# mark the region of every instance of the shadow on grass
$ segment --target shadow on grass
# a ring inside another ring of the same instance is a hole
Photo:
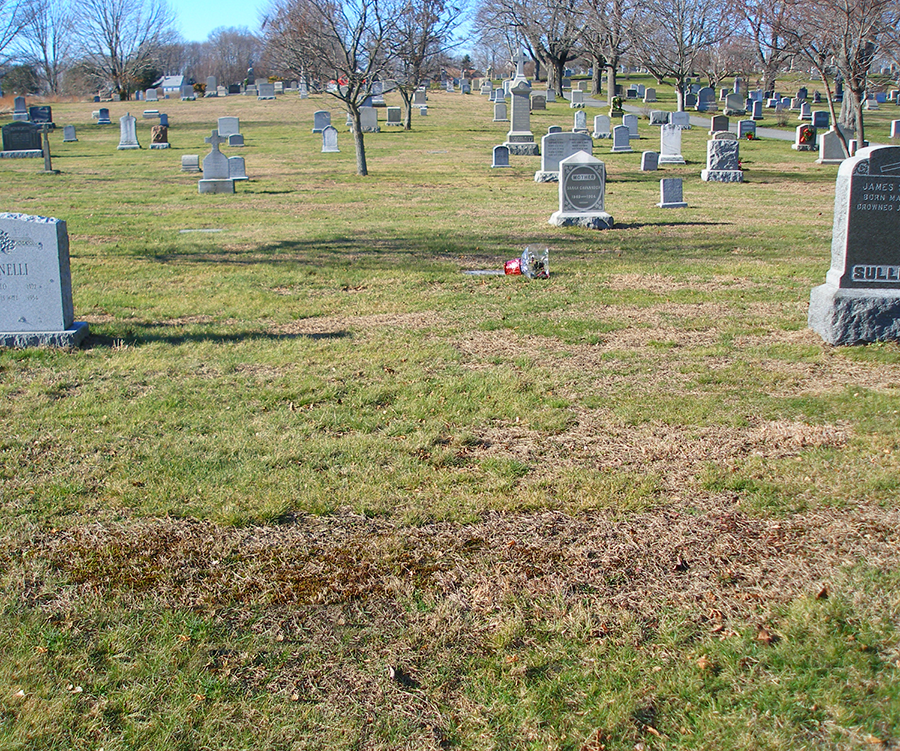
[[[126,345],[137,346],[155,343],[163,343],[173,345],[204,342],[221,343],[230,343],[260,340],[269,341],[306,340],[336,340],[352,336],[351,332],[343,330],[317,333],[289,333],[279,334],[257,330],[230,333],[210,331],[167,333],[160,331],[142,331],[146,329],[161,329],[172,324],[140,324],[139,330],[129,325],[120,337],[93,333],[86,338],[82,348],[87,350],[109,348]]]

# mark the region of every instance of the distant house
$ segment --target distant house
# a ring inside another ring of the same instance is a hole
[[[154,88],[159,88],[161,87],[166,94],[173,93],[180,93],[185,81],[185,77],[181,75],[174,76],[164,76],[154,83]]]

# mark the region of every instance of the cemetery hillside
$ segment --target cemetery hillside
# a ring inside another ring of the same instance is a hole
[[[447,69],[421,88],[381,76],[318,79],[209,75],[204,85],[124,87],[120,97],[39,96],[4,88],[0,169],[0,749],[57,750],[546,749],[597,751],[700,749],[896,749],[900,745],[900,96],[889,62],[863,95],[809,62],[766,76],[654,75],[650,51],[642,66],[613,67],[613,87],[564,66],[537,79],[530,56],[485,75]],[[834,97],[853,99],[865,121],[852,127]],[[285,5],[272,25],[304,18]]]

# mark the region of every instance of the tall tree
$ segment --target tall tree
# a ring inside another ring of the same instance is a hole
[[[326,84],[326,93],[342,102],[352,121],[358,175],[367,175],[368,171],[360,110],[376,79],[384,76],[389,68],[389,50],[396,16],[388,0],[273,0],[264,18],[263,27],[268,44],[278,47],[283,58],[291,61],[293,69]]]
[[[775,91],[776,76],[788,61],[790,57],[783,44],[785,36],[788,32],[787,5],[781,0],[749,0],[741,5],[745,20],[744,33],[756,59],[756,67],[762,75],[762,91]]]
[[[586,27],[584,37],[584,44],[594,60],[593,93],[600,94],[600,68],[605,69],[607,76],[607,89],[611,97],[615,95],[617,70],[623,57],[631,47],[635,9],[634,0],[587,0],[586,9]]]
[[[585,13],[581,0],[482,0],[476,16],[476,23],[482,27],[494,28],[507,27],[513,39],[520,39],[533,59],[548,68],[548,85],[562,95],[562,84],[566,64],[578,58],[581,53],[581,46],[585,23]]]
[[[205,47],[207,64],[209,69],[205,75],[213,75],[224,85],[238,83],[246,77],[248,68],[257,65],[262,57],[264,48],[263,41],[246,27],[219,27],[210,32]]]
[[[29,20],[31,10],[29,0],[0,0],[0,64],[9,59],[5,52],[16,37]]]
[[[135,84],[141,73],[154,65],[154,57],[160,48],[173,38],[174,15],[163,0],[78,0],[77,10],[80,20],[78,26],[78,40],[82,54],[91,67],[98,82],[109,84],[122,100],[128,100],[135,89]]]
[[[863,112],[869,73],[877,54],[896,50],[898,42],[897,32],[900,21],[900,0],[807,0],[802,3],[791,0],[787,6],[788,28],[784,41],[785,49],[806,62],[820,74],[826,89],[833,120],[855,130],[858,142],[865,140],[865,126]],[[844,88],[844,103],[840,119],[835,116],[830,80],[835,75],[842,77]],[[845,136],[841,132],[841,139],[847,147]]]
[[[709,47],[726,41],[733,31],[732,13],[718,0],[642,0],[638,20],[633,37],[633,53],[648,70],[660,81],[670,77],[675,85],[678,110],[683,112],[686,80],[697,68],[698,56]]]
[[[70,63],[70,58],[74,43],[73,35],[74,25],[71,5],[64,0],[32,0],[26,22],[17,40],[18,56],[34,66],[42,80],[44,89],[53,94],[62,94],[63,74]]]
[[[412,121],[412,95],[426,77],[439,73],[439,64],[445,53],[453,46],[452,35],[465,9],[465,5],[449,0],[403,0],[395,9],[395,20],[389,40],[389,57],[392,62],[393,77],[403,100],[405,109],[404,129],[410,130]],[[462,67],[467,67],[464,60]]]

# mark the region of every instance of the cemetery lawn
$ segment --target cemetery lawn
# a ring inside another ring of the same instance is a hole
[[[117,151],[118,127],[92,124],[90,103],[54,104],[53,176],[34,160],[3,160],[4,209],[68,221],[76,320],[89,321],[92,336],[79,351],[0,350],[0,749],[574,749],[672,749],[897,748],[900,738],[900,346],[831,348],[805,327],[809,293],[828,269],[836,171],[778,141],[741,143],[745,184],[702,183],[706,131],[684,132],[685,166],[639,173],[640,151],[658,149],[658,135],[644,119],[634,154],[609,154],[610,142],[594,142],[608,169],[606,206],[617,226],[604,232],[551,227],[558,186],[532,182],[540,157],[513,157],[511,169],[490,170],[491,148],[506,139],[486,97],[431,92],[427,118],[414,114],[414,130],[366,135],[370,177],[356,177],[353,149],[337,105],[324,97],[153,103],[170,117],[170,151],[149,151],[149,120],[137,120],[142,151]],[[238,115],[247,146],[223,151],[244,156],[249,180],[232,195],[197,195],[197,176],[180,172],[181,155],[208,153],[203,141],[223,115]],[[464,270],[499,269],[531,242],[550,246],[551,280],[465,275]],[[311,118],[319,108],[331,109],[342,153],[323,155]],[[656,209],[662,176],[683,176],[686,210]],[[537,139],[553,123],[570,129],[574,112],[559,102],[531,117]],[[145,104],[109,104],[113,122]],[[79,141],[62,144],[62,125],[75,123]]]

